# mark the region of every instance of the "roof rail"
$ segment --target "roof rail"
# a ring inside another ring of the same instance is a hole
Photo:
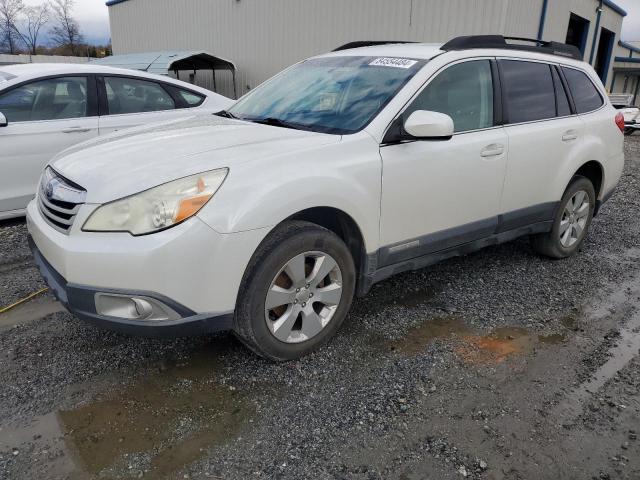
[[[410,41],[355,41],[343,45],[333,50],[335,52],[349,49],[365,47],[370,46],[384,45],[393,44],[402,44],[417,43]]]
[[[507,37],[499,35],[478,35],[476,36],[463,36],[455,38],[451,40],[440,48],[445,51],[487,48],[521,50],[556,55],[583,61],[583,56],[579,49],[575,46],[557,42],[517,37]],[[532,43],[534,45],[526,45],[518,43],[507,43],[507,40]]]

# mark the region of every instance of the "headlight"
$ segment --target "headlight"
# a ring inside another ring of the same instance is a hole
[[[224,168],[187,177],[158,186],[137,194],[103,205],[94,211],[83,226],[83,231],[104,232],[128,232],[134,235],[141,235],[156,232],[178,224],[196,214],[213,196],[223,183],[228,173],[228,169]]]

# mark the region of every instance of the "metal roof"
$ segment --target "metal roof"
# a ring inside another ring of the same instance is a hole
[[[639,47],[623,41],[621,40],[618,42],[619,46],[620,46],[626,49],[630,50],[630,52],[633,52],[640,53],[640,47]]]
[[[226,70],[235,71],[236,67],[232,62],[223,58],[214,56],[208,53],[200,51],[161,51],[159,52],[152,52],[120,55],[116,55],[96,60],[91,63],[107,66],[139,70],[162,75],[167,75],[169,72],[185,70],[199,70],[203,69],[212,70]]]

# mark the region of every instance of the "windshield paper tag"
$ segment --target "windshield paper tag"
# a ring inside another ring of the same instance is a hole
[[[378,66],[408,69],[414,66],[419,61],[402,58],[381,57],[383,58],[378,58],[369,64],[371,66]]]

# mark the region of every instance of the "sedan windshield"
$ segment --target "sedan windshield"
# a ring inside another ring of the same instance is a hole
[[[284,127],[336,134],[355,133],[369,124],[396,94],[424,65],[426,61],[402,58],[359,57],[335,56],[307,60],[288,69],[251,92],[236,103],[226,114],[240,119]]]

